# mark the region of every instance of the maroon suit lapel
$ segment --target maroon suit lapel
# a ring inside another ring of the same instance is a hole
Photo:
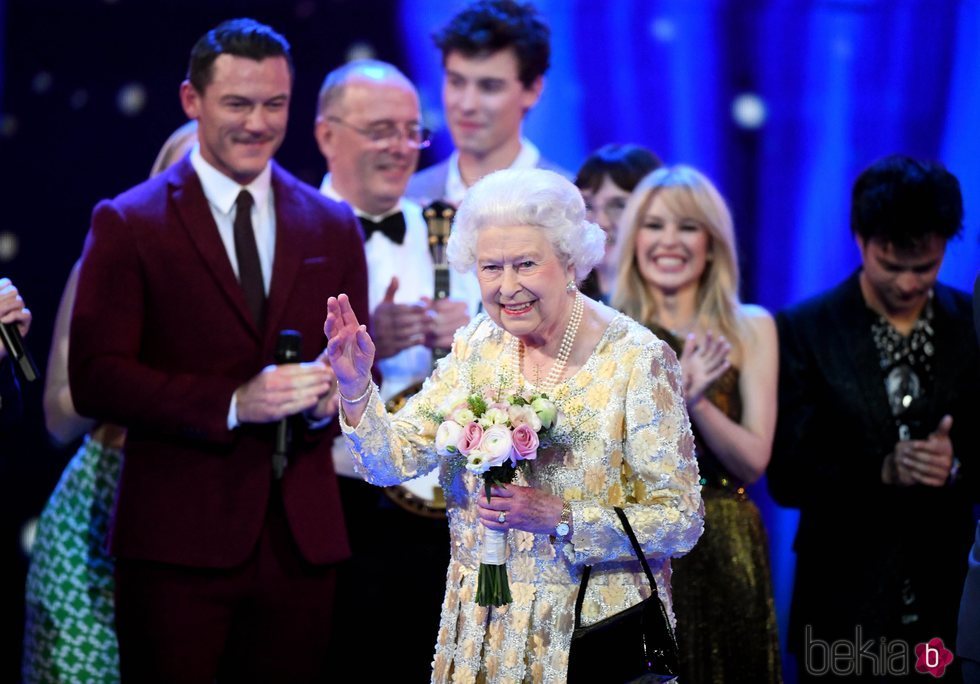
[[[233,270],[199,180],[187,156],[175,168],[170,180],[172,198],[179,221],[207,265],[207,269],[243,323],[255,337],[259,337],[259,333],[249,311],[243,291]]]
[[[278,335],[279,325],[302,262],[304,235],[304,227],[309,219],[302,215],[301,207],[297,203],[298,195],[291,186],[295,181],[284,174],[273,161],[272,186],[275,205],[276,227],[275,250],[272,275],[266,313],[267,327],[267,335]]]

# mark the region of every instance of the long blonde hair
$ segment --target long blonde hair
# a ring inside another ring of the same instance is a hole
[[[659,321],[656,301],[639,271],[636,259],[636,237],[655,197],[659,195],[670,210],[677,215],[692,219],[705,228],[709,237],[708,258],[698,286],[696,304],[696,318],[699,325],[720,330],[732,343],[735,356],[739,356],[747,332],[738,295],[739,273],[733,222],[726,202],[713,184],[706,176],[690,166],[678,165],[656,170],[641,180],[630,196],[621,220],[617,259],[619,265],[612,300],[612,306],[645,324]]]

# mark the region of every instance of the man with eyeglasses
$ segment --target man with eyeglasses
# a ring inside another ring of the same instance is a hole
[[[489,173],[506,168],[546,168],[571,178],[571,174],[543,158],[535,145],[521,135],[523,120],[540,98],[550,60],[550,32],[531,3],[519,3],[512,0],[480,0],[464,9],[432,38],[444,56],[443,105],[455,148],[449,158],[418,173],[410,181],[406,195],[425,204],[438,198],[457,206],[465,195],[467,188]]]
[[[351,206],[363,225],[368,268],[372,334],[383,379],[379,394],[386,401],[430,375],[433,349],[451,347],[453,334],[475,314],[481,297],[475,277],[450,271],[450,299],[434,300],[434,269],[428,245],[428,230],[419,205],[401,197],[417,165],[419,150],[429,145],[430,132],[421,126],[419,100],[415,87],[395,66],[376,60],[357,60],[333,70],[324,80],[319,97],[314,137],[330,168],[321,185],[322,194]],[[353,557],[340,577],[337,622],[346,626],[335,648],[337,661],[350,662],[371,658],[373,677],[402,681],[425,681],[430,675],[431,635],[437,631],[449,546],[448,528],[444,519],[424,518],[394,506],[381,490],[364,482],[354,473],[344,442],[334,445],[334,464],[341,477],[341,490]],[[378,663],[374,642],[363,637],[375,630],[374,620],[395,606],[411,617],[412,628],[385,642],[386,657]],[[399,565],[399,581],[391,581],[391,562],[398,557],[412,559]]]

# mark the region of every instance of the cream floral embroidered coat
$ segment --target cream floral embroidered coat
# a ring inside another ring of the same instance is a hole
[[[562,414],[554,435],[564,446],[540,452],[525,481],[519,470],[517,482],[557,494],[572,504],[573,536],[565,541],[511,529],[507,567],[514,602],[498,609],[477,606],[475,596],[484,529],[477,519],[475,498],[482,495],[482,478],[463,469],[450,467],[435,452],[434,439],[440,415],[471,393],[503,387],[507,396],[516,389],[513,339],[482,313],[456,335],[451,355],[443,359],[417,395],[395,416],[388,415],[375,390],[356,430],[340,418],[357,471],[376,485],[394,485],[438,467],[446,496],[451,537],[451,557],[433,665],[432,683],[470,683],[565,682],[576,595],[584,565],[595,565],[582,610],[586,625],[632,606],[650,595],[649,585],[612,507],[623,507],[656,575],[659,593],[671,615],[669,558],[691,550],[703,530],[699,480],[690,425],[681,393],[680,367],[672,350],[642,326],[622,314],[613,319],[586,364],[554,392],[552,397]]]

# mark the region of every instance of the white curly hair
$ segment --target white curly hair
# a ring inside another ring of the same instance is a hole
[[[488,174],[469,189],[456,214],[447,248],[447,255],[450,265],[459,272],[471,271],[476,262],[476,246],[479,231],[487,227],[530,226],[542,229],[563,263],[574,267],[576,280],[580,281],[603,259],[606,237],[601,228],[585,219],[585,205],[578,188],[558,173],[541,169],[505,169]]]

